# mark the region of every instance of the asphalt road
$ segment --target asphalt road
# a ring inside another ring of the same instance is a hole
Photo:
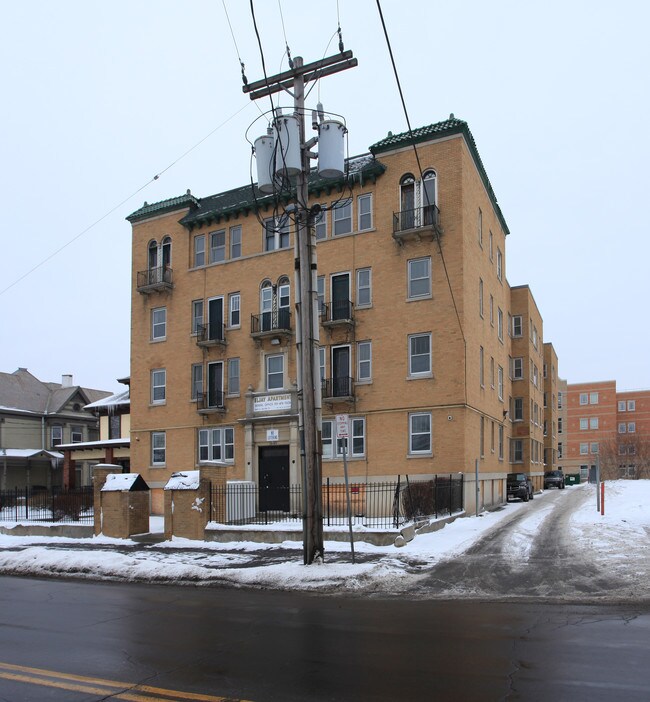
[[[647,643],[650,639],[650,607],[562,605],[311,596],[297,593],[210,588],[160,586],[0,577],[0,699],[7,702],[125,700],[237,700],[297,702],[432,700],[474,701],[495,700],[645,701],[650,698],[650,678],[647,671]]]

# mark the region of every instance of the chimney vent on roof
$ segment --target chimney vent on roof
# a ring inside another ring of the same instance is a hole
[[[69,388],[73,386],[73,375],[71,374],[63,374],[62,377],[62,382],[61,384],[63,388]]]
[[[455,117],[454,113],[450,113],[449,118],[450,120],[455,119]]]

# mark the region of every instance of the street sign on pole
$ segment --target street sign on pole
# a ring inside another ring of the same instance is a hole
[[[354,541],[352,525],[351,506],[347,462],[349,431],[349,415],[345,414],[336,415],[336,440],[343,439],[343,453],[344,475],[346,493],[347,511],[349,532],[352,558],[352,563],[355,563]]]
[[[336,439],[349,438],[349,415],[345,414],[336,415]]]

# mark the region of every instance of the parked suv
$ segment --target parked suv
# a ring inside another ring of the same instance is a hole
[[[544,489],[547,489],[551,487],[556,487],[559,489],[564,489],[565,485],[565,480],[563,472],[559,470],[554,470],[552,471],[546,471],[544,477]]]
[[[527,502],[530,499],[534,499],[534,494],[532,481],[529,476],[524,473],[511,473],[507,475],[507,501],[509,501],[511,497],[520,499]]]

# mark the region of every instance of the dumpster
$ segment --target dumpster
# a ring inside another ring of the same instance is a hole
[[[575,485],[580,484],[580,474],[566,474],[565,477],[565,485]]]

